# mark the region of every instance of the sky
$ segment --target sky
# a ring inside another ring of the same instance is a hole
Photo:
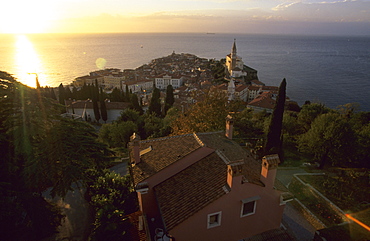
[[[0,26],[0,33],[95,33],[128,32],[132,33],[143,32],[158,32],[162,33],[177,32],[245,33],[288,34],[370,35],[370,0],[293,0],[289,1],[281,0],[31,0],[5,0],[1,3]]]

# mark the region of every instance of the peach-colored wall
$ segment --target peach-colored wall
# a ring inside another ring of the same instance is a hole
[[[168,232],[175,237],[177,241],[200,240],[235,241],[255,235],[271,229],[279,228],[284,208],[284,205],[280,205],[280,195],[278,191],[270,189],[253,184],[247,183],[235,185],[235,183],[241,183],[241,176],[234,178],[239,180],[235,180],[232,190],[228,193],[171,230]],[[260,196],[260,200],[257,200],[255,214],[244,217],[240,217],[241,213],[242,204],[241,200],[255,196]],[[207,229],[207,220],[208,214],[214,213],[222,210],[221,225],[213,228]]]

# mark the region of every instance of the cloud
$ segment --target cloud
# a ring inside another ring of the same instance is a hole
[[[302,2],[284,3],[277,5],[273,10],[275,14],[280,16],[288,20],[309,21],[318,22],[322,21],[329,22],[336,22],[340,21],[349,22],[370,22],[370,2],[364,1],[343,1],[321,2],[317,2],[308,1]]]

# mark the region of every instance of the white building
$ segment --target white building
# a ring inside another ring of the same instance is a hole
[[[126,86],[127,84],[129,91],[130,91],[133,93],[143,92],[147,91],[151,91],[153,88],[153,81],[151,80],[139,80],[137,81],[127,81],[122,85],[124,85],[123,90],[124,92],[126,89],[125,85]]]
[[[241,57],[237,55],[236,42],[235,38],[234,41],[231,51],[231,53],[226,56],[226,66],[229,73],[231,77],[237,78],[239,77],[246,76],[247,74],[244,70],[243,72],[244,67],[244,63]]]
[[[166,89],[168,85],[172,85],[173,89],[176,89],[183,85],[183,77],[172,77],[166,74],[166,75],[156,77],[155,80],[155,85],[158,89],[162,90]]]

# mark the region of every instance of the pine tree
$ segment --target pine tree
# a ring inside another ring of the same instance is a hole
[[[267,139],[265,147],[265,154],[271,154],[275,153],[279,154],[279,155],[282,160],[282,139],[281,135],[282,129],[282,123],[285,103],[286,95],[286,79],[284,78],[279,87],[279,92],[276,100],[276,104],[273,111],[271,120],[267,136]]]
[[[169,109],[173,106],[174,102],[173,88],[172,85],[168,85],[166,89],[166,93],[165,102],[164,111],[165,113],[163,114],[166,114],[168,110]]]

